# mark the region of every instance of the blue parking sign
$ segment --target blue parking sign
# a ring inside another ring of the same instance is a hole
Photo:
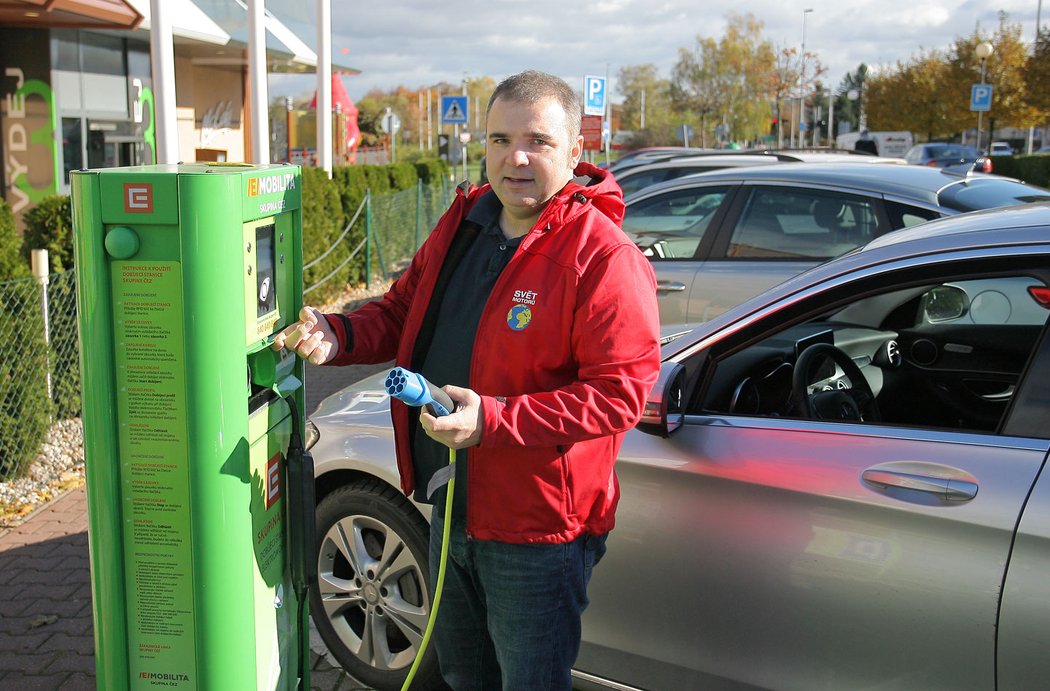
[[[991,106],[993,87],[988,84],[972,84],[970,108],[971,111],[990,111]]]
[[[605,80],[603,77],[591,76],[585,76],[584,85],[584,115],[604,115],[605,111]]]

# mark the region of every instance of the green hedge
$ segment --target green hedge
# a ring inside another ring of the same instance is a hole
[[[1050,155],[1018,155],[1014,156],[992,156],[991,159],[994,173],[1019,179],[1038,186],[1050,189]]]
[[[36,206],[26,211],[23,217],[25,228],[24,234],[23,257],[28,263],[32,249],[48,249],[51,272],[58,273],[73,269],[74,259],[71,206],[70,197],[63,195],[52,195],[46,197]]]
[[[418,179],[421,180],[424,186],[429,186],[435,184],[442,179],[448,177],[452,171],[447,161],[439,159],[429,159],[431,160],[420,161],[414,164],[416,168]]]
[[[321,255],[341,234],[347,220],[344,214],[338,184],[333,180],[329,180],[323,169],[311,168],[304,168],[302,172],[302,211],[304,264],[308,264]],[[345,257],[344,253],[334,251],[319,262],[304,271],[304,284],[308,286],[317,282],[326,276],[338,266]]]
[[[22,240],[18,233],[12,211],[5,201],[0,197],[0,281],[29,277],[30,273],[29,267],[22,255]]]

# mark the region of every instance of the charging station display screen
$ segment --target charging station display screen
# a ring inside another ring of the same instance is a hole
[[[257,267],[256,277],[257,317],[263,317],[276,309],[276,304],[275,239],[275,223],[256,227]]]

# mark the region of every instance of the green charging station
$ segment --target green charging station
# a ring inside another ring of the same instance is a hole
[[[105,690],[174,688],[222,691],[309,688],[309,642],[305,593],[308,543],[312,544],[312,470],[289,450],[302,435],[304,375],[300,359],[268,347],[274,333],[295,322],[302,306],[301,177],[297,165],[180,164],[79,171],[71,174],[76,260],[97,687]]]

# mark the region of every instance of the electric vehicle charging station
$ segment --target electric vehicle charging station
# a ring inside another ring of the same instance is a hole
[[[303,362],[289,352],[269,348],[273,335],[296,321],[302,305],[301,178],[297,165],[183,164],[79,171],[71,174],[81,352],[82,391],[97,688],[108,690],[174,688],[224,691],[309,688],[309,643],[306,589],[313,541],[313,472],[300,452],[304,419]]]

